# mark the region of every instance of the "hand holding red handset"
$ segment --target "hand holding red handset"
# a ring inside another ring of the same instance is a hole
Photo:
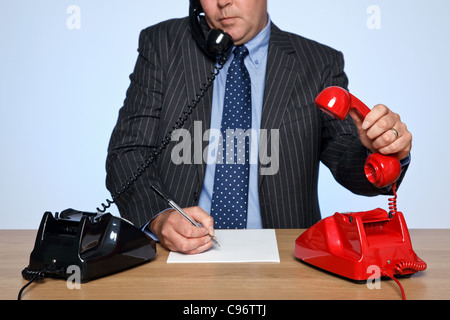
[[[354,109],[360,116],[363,120],[371,110],[366,105],[353,95],[341,87],[333,86],[325,89],[317,96],[315,102],[318,107],[327,114],[339,120],[344,120],[347,116],[350,109]],[[371,183],[378,187],[385,187],[394,183],[398,180],[401,172],[401,166],[397,155],[383,155],[379,153],[375,153],[368,156],[364,168],[366,176]]]

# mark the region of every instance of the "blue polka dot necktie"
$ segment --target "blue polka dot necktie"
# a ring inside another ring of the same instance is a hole
[[[211,215],[214,219],[214,227],[218,229],[239,229],[246,228],[247,222],[248,189],[249,181],[249,159],[251,116],[251,83],[249,74],[244,64],[244,59],[248,54],[248,49],[244,46],[237,46],[234,51],[234,58],[228,70],[221,128],[222,139],[219,143],[214,184],[212,198]]]

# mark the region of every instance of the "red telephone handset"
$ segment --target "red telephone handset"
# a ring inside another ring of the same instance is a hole
[[[341,87],[333,86],[325,89],[317,96],[315,102],[318,107],[327,114],[339,120],[344,120],[347,116],[350,109],[354,109],[360,116],[363,120],[371,110],[366,105],[353,95]],[[401,172],[401,167],[399,159],[396,155],[383,155],[379,153],[375,153],[368,156],[364,169],[367,179],[373,184],[378,187],[385,187],[394,183],[398,180]]]

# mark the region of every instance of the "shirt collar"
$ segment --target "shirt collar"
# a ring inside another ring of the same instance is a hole
[[[271,22],[269,14],[267,24],[255,37],[245,44],[249,52],[249,59],[257,69],[267,54],[270,36],[270,28]]]

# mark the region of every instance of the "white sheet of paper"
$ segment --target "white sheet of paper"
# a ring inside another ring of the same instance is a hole
[[[191,255],[173,252],[170,252],[166,263],[231,263],[254,262],[271,262],[280,263],[275,231],[274,229],[234,229],[232,230],[215,230],[215,234],[220,247],[214,245],[207,251],[199,254]]]

